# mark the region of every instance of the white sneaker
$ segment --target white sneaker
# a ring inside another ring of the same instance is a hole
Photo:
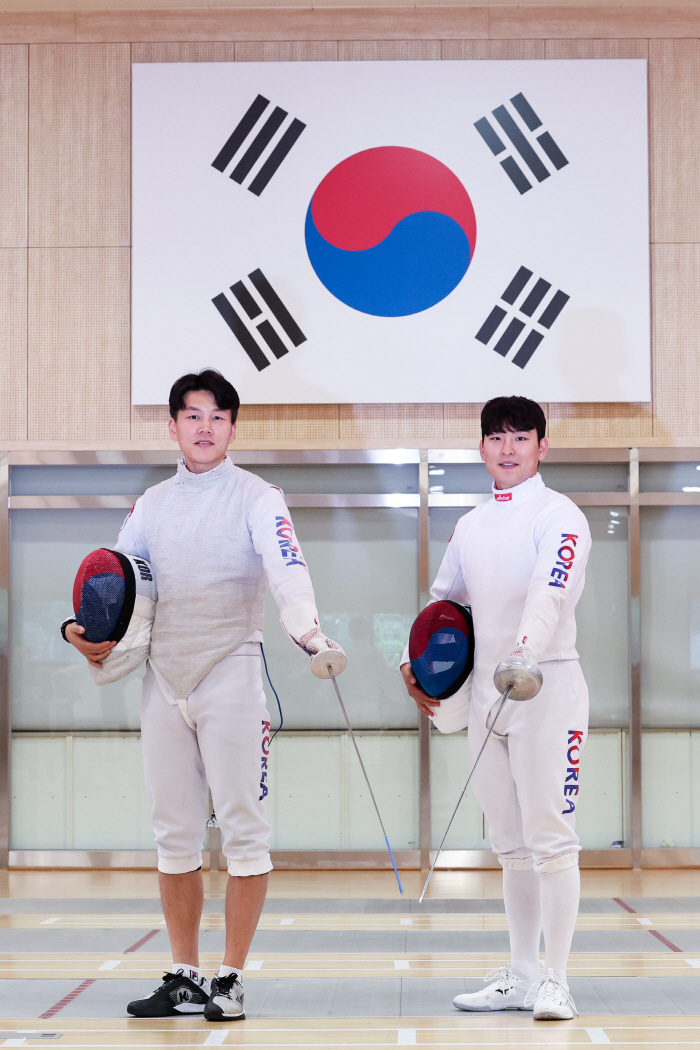
[[[531,1008],[525,1005],[525,1000],[530,984],[517,974],[505,967],[500,967],[488,973],[484,978],[484,982],[493,981],[486,988],[476,992],[459,995],[453,999],[453,1005],[462,1011],[485,1012],[507,1010],[525,1010]]]
[[[530,989],[525,1000],[527,1006],[533,1009],[533,1020],[560,1020],[571,1019],[579,1014],[566,982],[555,975],[554,971],[550,969],[547,974],[543,975]]]
[[[223,977],[218,975],[211,980],[211,994],[203,1010],[204,1018],[208,1022],[241,1020],[245,1018],[244,1003],[244,994],[241,982],[235,972],[230,975]]]

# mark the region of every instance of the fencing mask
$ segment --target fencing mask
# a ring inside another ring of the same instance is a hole
[[[440,700],[448,698],[455,694],[466,681],[473,668],[474,660],[474,633],[472,617],[468,608],[448,600],[441,600],[429,604],[418,616],[412,626],[409,639],[409,658],[413,672],[422,690],[429,696]]]
[[[117,643],[103,662],[101,669],[90,667],[91,674],[97,685],[105,685],[123,678],[148,658],[151,633],[157,598],[156,586],[150,564],[144,559],[107,549],[98,549],[87,556],[81,564],[76,577],[73,590],[73,607],[78,624],[85,628],[84,638],[90,642],[113,641]]]

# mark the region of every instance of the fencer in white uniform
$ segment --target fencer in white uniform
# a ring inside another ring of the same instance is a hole
[[[154,568],[159,593],[143,694],[141,720],[146,788],[151,805],[160,872],[178,874],[198,869],[202,862],[203,813],[211,790],[229,873],[234,876],[260,875],[272,870],[268,845],[270,827],[265,818],[270,720],[262,687],[261,652],[264,594],[269,583],[284,624],[297,641],[319,627],[311,579],[281,491],[225,458],[216,468],[201,474],[191,473],[180,459],[175,476],[146,491],[126,520],[113,549],[147,559]],[[180,771],[175,784],[171,775],[174,767]]]
[[[147,490],[137,501],[122,528],[114,549],[146,559],[153,567],[158,593],[142,699],[141,730],[146,787],[152,810],[164,910],[173,953],[173,969],[151,996],[129,1003],[128,1012],[140,1018],[202,1013],[207,1021],[236,1020],[245,1017],[241,979],[246,956],[264,900],[270,863],[270,827],[264,815],[271,730],[262,681],[263,600],[268,583],[279,608],[282,624],[290,638],[309,655],[343,651],[321,631],[309,572],[281,490],[232,463],[225,453],[234,431],[239,395],[219,373],[207,370],[179,379],[170,395],[171,435],[183,452],[175,476]],[[198,937],[203,898],[200,868],[210,789],[229,873],[226,903],[226,956],[210,987],[199,970]],[[95,666],[113,643],[87,644],[74,623],[65,627],[66,636]]]
[[[580,886],[575,815],[579,789],[579,765],[588,727],[588,694],[576,651],[575,607],[582,593],[591,541],[586,517],[569,498],[547,488],[536,469],[546,450],[543,415],[539,406],[522,398],[498,398],[486,405],[483,418],[486,467],[495,474],[493,498],[463,516],[457,524],[430,593],[433,600],[449,599],[471,607],[475,634],[475,668],[468,684],[446,701],[418,704],[444,733],[464,729],[468,711],[468,742],[472,763],[480,751],[501,700],[493,683],[495,667],[510,654],[538,662],[544,680],[539,694],[527,702],[507,700],[472,778],[475,795],[487,819],[493,849],[503,867],[504,895],[511,942],[511,961],[483,991],[456,997],[455,1005],[464,1010],[524,1009],[533,1004],[536,1019],[562,1019],[573,1016],[574,1008],[566,980],[566,966],[578,909]],[[540,977],[539,944],[542,929],[545,942],[545,975]],[[412,692],[410,664],[401,668]],[[505,487],[511,469],[519,483]]]

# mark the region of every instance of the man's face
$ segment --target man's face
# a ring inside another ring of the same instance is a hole
[[[169,428],[171,439],[177,442],[184,455],[186,464],[189,470],[195,473],[202,473],[213,468],[223,461],[229,444],[233,438],[236,426],[231,424],[231,410],[218,408],[211,392],[199,390],[188,393],[185,398],[185,407],[179,411],[176,420],[170,419]]]
[[[549,441],[545,438],[538,442],[537,429],[528,431],[514,431],[496,432],[484,437],[480,443],[480,453],[488,472],[494,480],[497,489],[507,489],[518,485],[536,474],[539,462],[546,456]]]

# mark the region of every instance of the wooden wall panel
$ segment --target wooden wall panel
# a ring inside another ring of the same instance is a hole
[[[129,250],[125,248],[43,248],[29,250],[28,313],[28,440],[120,441],[129,439],[130,394],[129,333]]]
[[[287,405],[243,405],[240,409],[236,439],[240,441],[253,442],[289,443],[328,442],[331,447],[337,443],[339,435],[338,405],[307,405],[291,404]],[[157,442],[167,441],[167,426],[169,414],[167,406],[131,406],[131,436],[134,441]]]
[[[335,61],[338,56],[338,46],[336,40],[328,41],[241,41],[236,44],[235,56],[237,61]]]
[[[443,414],[444,406],[440,404],[356,404],[354,405],[340,405],[340,438],[344,440],[415,441],[424,442],[443,438]]]
[[[382,41],[378,40],[368,41],[361,40],[357,41],[338,41],[338,61],[438,60],[441,58],[441,45],[439,40],[408,40],[398,41],[394,40]]]
[[[652,301],[654,420],[654,436],[661,438],[700,437],[700,244],[656,244],[652,251]]]
[[[147,442],[156,441],[164,441],[168,440],[167,428],[169,415],[168,405],[132,405],[131,410],[131,440]]]
[[[1,248],[0,253],[0,330],[2,334],[0,341],[0,371],[2,378],[4,408],[0,416],[0,441],[26,440],[27,406],[27,344],[26,321],[27,299],[27,251],[20,248]]]
[[[548,435],[554,442],[579,441],[598,442],[608,440],[615,442],[627,441],[634,446],[635,442],[653,437],[652,406],[648,403],[549,403]]]
[[[27,12],[16,13],[6,12],[0,13],[0,44],[52,42],[73,42],[76,38],[74,13],[50,12]]]
[[[122,44],[76,45],[49,44],[30,47],[29,105],[29,245],[39,247],[128,245],[130,232],[130,46]]]
[[[0,49],[0,141],[2,145],[0,152],[0,248],[27,247],[27,175],[28,49],[26,45],[2,45]]]
[[[291,404],[287,405],[243,405],[240,410],[236,438],[241,441],[257,441],[290,443],[328,441],[332,446],[337,443],[339,435],[338,412],[338,405],[310,405]]]
[[[541,40],[443,40],[441,46],[442,60],[505,60],[528,59],[545,59],[545,42]]]
[[[501,39],[502,33],[488,33],[493,13],[485,8],[459,8],[441,7],[422,10],[408,6],[377,8],[364,7],[354,8],[347,4],[339,7],[298,7],[294,9],[241,9],[188,11],[110,11],[80,12],[75,15],[75,37],[82,42],[135,42],[241,40],[394,40],[466,38],[486,39],[491,35]],[[545,36],[537,31],[533,36]]]
[[[444,438],[451,440],[467,439],[471,441],[480,439],[481,435],[480,424],[480,417],[483,403],[468,403],[464,404],[444,404]]]
[[[233,61],[235,57],[235,42],[212,42],[210,43],[134,43],[131,48],[131,59],[132,63],[193,62],[206,62]]]
[[[652,40],[649,45],[650,103],[651,205],[652,241],[671,242],[700,242],[700,65],[700,40]]]
[[[649,44],[646,39],[612,40],[599,39],[595,40],[549,40],[545,42],[545,57],[549,59],[621,59],[648,58]]]

